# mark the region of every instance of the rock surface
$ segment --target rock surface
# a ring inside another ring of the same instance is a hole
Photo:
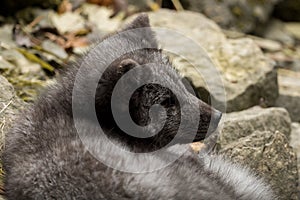
[[[300,23],[298,22],[292,22],[288,23],[285,23],[285,27],[287,31],[297,39],[300,40]]]
[[[173,57],[173,62],[180,72],[191,81],[202,99],[206,99],[210,95],[214,106],[224,111],[221,107],[226,104],[227,108],[227,112],[242,110],[253,106],[259,104],[262,99],[269,106],[273,106],[278,95],[277,80],[277,75],[272,62],[264,56],[259,47],[252,40],[247,38],[235,39],[227,39],[219,27],[212,21],[200,14],[187,11],[177,12],[166,10],[160,10],[156,12],[149,13],[150,21],[153,27],[163,27],[170,28],[173,34],[169,32],[157,31],[158,39],[163,48],[171,49],[180,56]],[[184,37],[178,37],[181,33]]]
[[[52,15],[50,15],[51,20],[54,25],[58,30],[61,33],[59,34],[64,34],[70,32],[78,32],[83,29],[84,29],[85,25],[85,21],[82,16],[79,15],[79,14],[67,12],[65,13],[60,15],[55,13],[52,13]]]
[[[109,17],[113,14],[113,10],[112,9],[108,9],[104,7],[100,7],[96,5],[88,4],[84,4],[82,8],[83,9],[83,13],[88,16],[88,21],[100,31],[104,33],[102,34],[106,34],[111,32],[116,31],[121,24],[121,18],[117,16],[113,18],[111,18]],[[101,21],[98,20],[101,19]]]
[[[296,121],[300,122],[300,72],[297,72],[289,70],[279,69],[278,72],[279,93],[279,96],[276,103],[276,106],[283,107],[287,109],[289,111],[292,121]]]
[[[299,198],[300,196],[300,123],[292,123],[292,128],[290,140],[290,144],[294,149],[297,155],[297,159],[298,173],[298,186]]]
[[[266,131],[256,131],[250,135],[242,138],[224,147],[220,152],[231,158],[234,161],[247,166],[266,179],[266,181],[270,183],[275,192],[281,200],[294,200],[298,199],[297,188],[298,179],[297,160],[296,155],[291,146],[289,146],[289,142],[285,134],[283,134],[278,131],[274,132]]]
[[[229,113],[223,116],[222,123],[220,127],[221,129],[218,142],[218,146],[221,148],[243,137],[251,135],[254,131],[267,131],[274,132],[278,131],[284,134],[288,138],[290,137],[291,127],[291,120],[287,111],[283,108],[268,108],[264,109],[257,106],[243,111],[237,112]]]
[[[267,180],[282,200],[289,199],[298,199],[297,194],[298,196],[297,186],[298,180],[297,156],[290,144],[296,149],[300,147],[298,143],[300,135],[298,135],[300,128],[293,123],[293,132],[291,135],[291,120],[287,111],[283,108],[262,108],[257,106],[243,111],[230,113],[223,116],[220,128],[220,134],[217,143],[217,149],[219,153],[224,154],[234,161],[249,167]]]
[[[282,44],[290,45],[294,45],[295,41],[292,35],[292,34],[289,33],[285,26],[285,24],[278,20],[272,20],[260,31],[257,33],[265,38],[266,38],[277,41],[284,43]]]
[[[212,19],[224,28],[236,30],[244,32],[249,32],[254,31],[257,26],[258,25],[266,23],[272,11],[274,6],[279,0],[269,0],[255,1],[255,3],[251,0],[244,0],[240,1],[232,0],[221,1],[217,0],[184,0],[191,4],[187,7],[191,10],[203,13],[207,16]]]
[[[291,133],[290,142],[291,145],[295,150],[298,155],[297,154],[298,160],[298,164],[300,167],[300,123],[298,123],[294,122],[293,124],[292,122],[292,129]]]

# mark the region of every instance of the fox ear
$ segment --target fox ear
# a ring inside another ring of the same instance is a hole
[[[144,41],[151,45],[149,48],[158,48],[158,45],[155,36],[155,34],[151,28],[148,15],[145,13],[141,13],[143,14],[140,14],[130,23],[123,29],[123,31],[127,31],[137,29],[136,31],[143,40]]]
[[[131,69],[139,65],[137,62],[131,59],[125,59],[123,60],[122,60],[118,66],[118,72],[122,74],[124,74],[130,70]]]
[[[150,24],[148,15],[145,13],[141,13],[143,14],[139,14],[131,23],[126,26],[125,30],[135,29],[137,28],[141,28],[150,27]]]

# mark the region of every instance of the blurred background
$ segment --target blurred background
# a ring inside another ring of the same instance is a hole
[[[224,115],[217,147],[219,152],[227,155],[237,162],[245,164],[267,179],[282,199],[299,199],[298,171],[300,164],[300,0],[26,0],[2,0],[0,8],[0,131],[2,139],[14,120],[17,113],[28,104],[32,103],[45,86],[52,84],[63,68],[69,67],[68,63],[82,55],[106,35],[117,30],[133,19],[139,12],[148,12],[152,26],[169,28],[179,32],[190,38],[203,48],[205,52],[193,48],[169,34],[162,35],[159,41],[162,45],[170,45],[178,49],[187,60],[175,55],[170,55],[176,69],[189,80],[199,98],[228,114]],[[199,151],[201,144],[193,144],[194,151]],[[218,74],[207,69],[211,68],[217,69]],[[208,64],[205,59],[212,60]],[[4,144],[0,142],[2,149]]]

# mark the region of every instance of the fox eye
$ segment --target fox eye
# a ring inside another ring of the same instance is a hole
[[[175,98],[171,97],[170,97],[168,98],[167,98],[161,102],[161,105],[167,107],[167,106],[170,107],[175,106],[176,102]]]

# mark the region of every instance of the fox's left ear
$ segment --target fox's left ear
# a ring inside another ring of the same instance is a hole
[[[135,30],[139,32],[138,33],[142,38],[142,39],[146,41],[150,44],[152,48],[157,48],[158,46],[157,41],[155,37],[155,34],[151,28],[148,15],[145,13],[141,13],[143,14],[140,14],[130,23],[126,26],[125,27],[122,31],[127,31],[137,29]]]

